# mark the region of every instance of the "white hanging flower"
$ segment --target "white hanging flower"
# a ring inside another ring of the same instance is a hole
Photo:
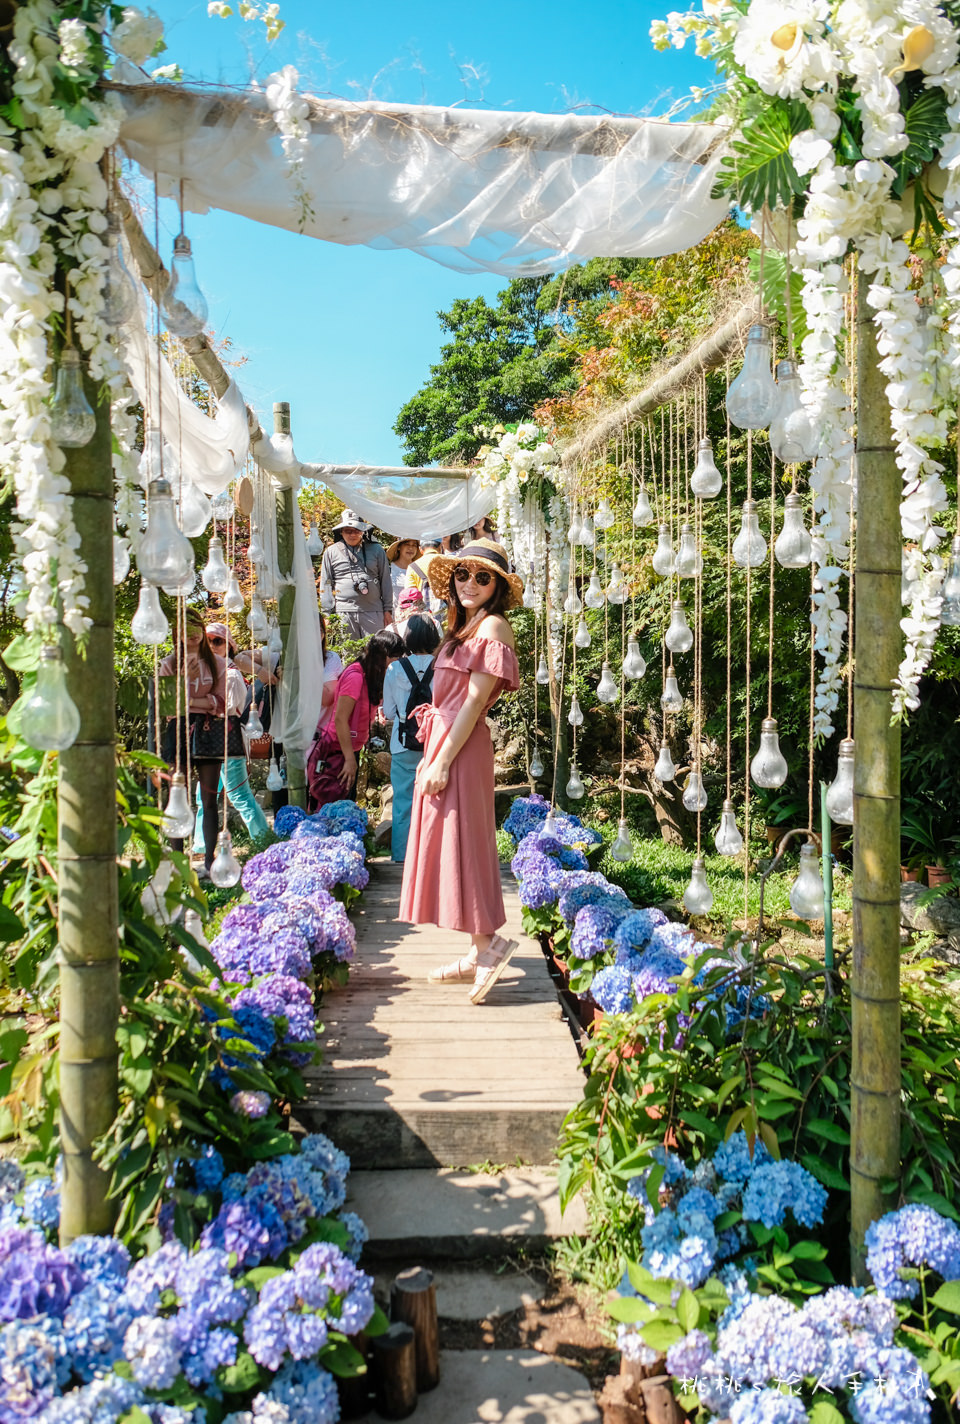
[[[163,42],[164,28],[163,23],[152,9],[145,13],[132,6],[124,8],[121,21],[112,31],[111,38],[114,49],[135,64],[140,65],[157,52]]]
[[[66,68],[79,69],[85,65],[90,50],[90,39],[86,23],[79,19],[64,19],[58,26],[58,34],[61,50],[61,61]]]
[[[815,92],[834,85],[836,81],[835,52],[825,33],[825,22],[829,15],[829,6],[821,0],[807,0],[806,4],[793,0],[781,4],[777,0],[755,0],[738,20],[733,49],[734,59],[765,93],[783,98],[798,97],[805,91]]]

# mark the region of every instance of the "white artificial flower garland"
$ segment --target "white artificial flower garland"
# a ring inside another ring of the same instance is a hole
[[[309,103],[297,90],[299,75],[294,65],[288,65],[268,77],[265,97],[281,136],[281,143],[300,216],[301,230],[313,213],[310,195],[304,180],[304,161],[308,150],[311,127],[309,119]]]

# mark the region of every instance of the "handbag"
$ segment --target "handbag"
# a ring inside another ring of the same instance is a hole
[[[223,758],[225,751],[224,718],[207,713],[201,713],[191,716],[190,755],[192,760],[218,760]],[[246,751],[239,717],[232,716],[227,718],[226,757],[246,757]]]
[[[262,760],[271,758],[273,739],[271,733],[265,733],[261,736],[247,741],[247,755],[252,759]]]

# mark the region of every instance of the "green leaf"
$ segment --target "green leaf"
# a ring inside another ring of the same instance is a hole
[[[700,1308],[696,1296],[689,1288],[685,1288],[682,1292],[676,1306],[677,1317],[684,1330],[688,1332],[696,1328],[700,1317]]]
[[[264,1373],[250,1354],[245,1351],[239,1351],[235,1363],[231,1366],[219,1368],[216,1375],[217,1382],[224,1391],[231,1393],[245,1393],[253,1389],[260,1381]]]
[[[797,101],[772,100],[757,116],[746,123],[739,138],[730,142],[731,153],[723,158],[711,196],[718,199],[728,194],[743,206],[757,212],[766,204],[771,208],[789,204],[794,195],[805,191],[807,181],[798,175],[788,151],[791,138],[813,126],[807,105]]]
[[[904,128],[910,144],[904,151],[888,160],[897,174],[890,189],[895,197],[902,196],[910,180],[921,172],[924,166],[933,160],[948,126],[946,97],[942,88],[934,87],[921,92],[904,114]]]
[[[390,1322],[384,1311],[377,1305],[375,1305],[373,1314],[364,1329],[364,1333],[370,1338],[374,1338],[384,1333],[389,1327]]]
[[[942,1284],[935,1294],[931,1297],[931,1303],[938,1308],[944,1309],[956,1314],[960,1314],[960,1280],[952,1280]]]
[[[340,1378],[351,1378],[366,1373],[366,1363],[360,1351],[345,1338],[333,1341],[321,1351],[319,1357],[325,1367]]]
[[[846,1177],[839,1171],[813,1154],[805,1154],[801,1159],[802,1165],[825,1186],[844,1191],[850,1191],[849,1183]]]
[[[809,1416],[810,1424],[844,1424],[845,1416],[828,1400],[821,1399],[813,1404]]]
[[[812,1119],[804,1125],[810,1132],[827,1140],[842,1145],[850,1145],[850,1132],[836,1123],[822,1119]]]
[[[679,1325],[660,1320],[655,1320],[646,1325],[641,1327],[639,1332],[647,1345],[660,1352],[664,1352],[681,1339],[686,1332]]]
[[[627,1297],[616,1297],[608,1302],[607,1309],[612,1318],[623,1323],[631,1324],[649,1319],[652,1308],[648,1302],[638,1297]]]
[[[252,1268],[244,1274],[244,1281],[259,1291],[264,1283],[278,1275],[284,1274],[285,1267],[271,1265]]]
[[[6,906],[0,904],[0,941],[10,942],[21,939],[27,932],[25,927],[15,913]]]

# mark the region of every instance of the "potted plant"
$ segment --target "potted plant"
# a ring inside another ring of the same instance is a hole
[[[933,809],[913,803],[903,810],[901,816],[901,881],[920,880],[922,868],[927,867],[929,885],[942,884],[944,879],[949,879],[949,873],[940,863],[940,839],[936,831]]]

